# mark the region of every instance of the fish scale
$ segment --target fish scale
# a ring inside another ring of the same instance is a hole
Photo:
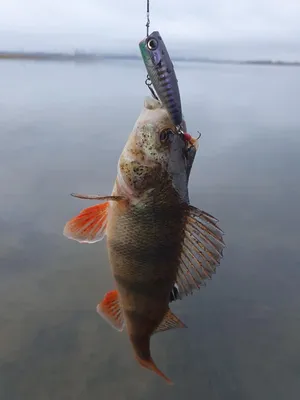
[[[128,209],[119,209],[117,204],[112,204],[112,209],[113,217],[110,221],[107,232],[108,242],[108,247],[114,274],[128,278],[140,282],[154,282],[157,280],[165,278],[171,282],[170,285],[171,288],[176,275],[178,266],[178,258],[180,253],[181,235],[183,228],[183,210],[179,202],[175,205],[176,197],[176,193],[170,184],[168,185],[163,179],[160,183],[164,186],[158,188],[156,193],[151,192],[148,196],[143,198],[143,207],[133,205]],[[172,208],[172,195],[174,198],[174,205]],[[153,207],[153,198],[155,198],[155,207]],[[174,232],[179,233],[174,236]]]

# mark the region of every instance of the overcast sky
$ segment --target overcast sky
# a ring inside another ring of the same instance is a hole
[[[72,50],[76,48],[88,50],[114,50],[136,52],[137,43],[145,34],[145,10],[146,0],[0,0],[0,49],[25,50]],[[151,29],[160,31],[168,47],[193,50],[194,46],[206,48],[208,52],[212,49],[241,49],[246,42],[252,49],[258,48],[271,49],[279,48],[286,53],[292,53],[295,59],[299,51],[300,33],[300,0],[156,0],[150,0],[151,12]],[[269,48],[265,44],[269,41],[273,42]]]

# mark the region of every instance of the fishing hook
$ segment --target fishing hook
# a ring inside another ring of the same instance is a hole
[[[188,140],[188,142],[190,145],[190,146],[187,150],[187,152],[189,152],[194,148],[195,148],[194,144],[190,141],[192,140]],[[199,138],[202,136],[201,132],[197,131],[198,135],[198,138],[197,136],[196,141],[200,139]],[[181,132],[178,131],[178,133],[184,133],[183,132],[181,128]]]
[[[153,88],[152,89],[152,84],[151,80],[147,74],[147,77],[145,81],[146,86],[148,87],[152,95],[155,99],[159,101],[159,99],[156,94]]]
[[[198,136],[196,140],[200,139],[201,135],[202,136],[201,132],[197,130]]]

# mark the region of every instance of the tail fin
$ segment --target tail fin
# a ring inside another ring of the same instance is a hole
[[[146,335],[130,335],[130,339],[133,346],[135,352],[135,356],[137,360],[141,366],[150,370],[154,372],[158,375],[162,377],[169,385],[173,384],[173,382],[161,372],[155,364],[151,356],[150,351],[150,336]]]
[[[169,385],[173,385],[174,383],[156,366],[152,358],[151,357],[148,359],[141,359],[140,357],[136,356],[137,361],[138,361],[141,366],[150,370],[154,372],[165,380]]]

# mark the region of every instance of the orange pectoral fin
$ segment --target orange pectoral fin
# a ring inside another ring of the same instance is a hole
[[[97,310],[98,314],[102,316],[112,326],[119,331],[123,331],[125,323],[124,319],[123,312],[119,299],[119,295],[117,291],[118,290],[114,290],[109,292],[105,295],[103,300],[97,305]]]
[[[63,234],[70,239],[76,240],[81,243],[94,243],[100,241],[104,238],[107,221],[107,214],[109,202],[104,203],[95,205],[84,209],[76,216],[69,221],[67,223],[64,228]]]

